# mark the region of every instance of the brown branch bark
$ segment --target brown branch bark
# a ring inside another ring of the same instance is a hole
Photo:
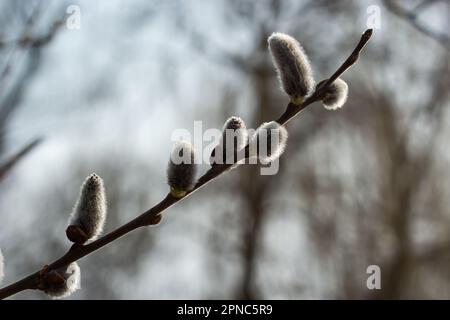
[[[0,299],[3,299],[22,291],[29,289],[39,289],[43,272],[47,272],[62,267],[78,260],[103,247],[132,231],[141,227],[152,225],[155,218],[171,206],[189,196],[231,168],[234,164],[221,164],[213,167],[200,177],[193,189],[186,194],[183,198],[174,198],[169,194],[159,203],[126,224],[100,238],[93,242],[86,245],[73,244],[67,253],[44,268],[0,290]],[[357,45],[351,54],[332,76],[324,81],[322,85],[317,88],[309,98],[299,105],[289,103],[285,111],[279,118],[277,122],[283,125],[287,124],[294,117],[309,105],[322,99],[330,84],[340,76],[357,61],[360,53],[365,45],[369,40],[372,34],[372,29],[368,29],[363,34]],[[243,159],[248,151],[248,144],[244,151],[238,161]]]

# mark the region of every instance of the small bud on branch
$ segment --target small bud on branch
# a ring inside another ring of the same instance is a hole
[[[271,121],[262,124],[256,131],[252,137],[250,143],[250,156],[257,156],[260,161],[265,164],[269,163],[280,157],[284,151],[287,144],[288,134],[285,128],[275,121]],[[255,151],[257,152],[257,154],[251,153]]]
[[[177,143],[172,150],[167,169],[167,179],[171,195],[176,198],[180,198],[186,195],[186,193],[192,189],[195,183],[195,179],[197,168],[196,164],[194,163],[195,157],[194,147],[188,142],[183,141]]]
[[[46,294],[52,298],[57,299],[63,298],[68,296],[80,288],[80,269],[77,263],[73,262],[66,267],[64,267],[44,273],[42,276],[42,289]]]
[[[323,106],[328,110],[336,110],[344,105],[347,100],[348,94],[348,86],[346,82],[339,78],[338,78],[328,87],[322,100]]]

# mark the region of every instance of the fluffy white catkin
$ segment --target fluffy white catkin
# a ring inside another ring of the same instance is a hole
[[[211,154],[210,161],[211,164],[215,164],[234,163],[236,159],[237,152],[246,146],[248,139],[248,135],[246,126],[244,122],[240,117],[233,116],[227,119],[223,127],[222,134],[221,138],[218,145],[214,149]]]
[[[103,181],[99,176],[94,173],[88,176],[81,187],[79,198],[73,210],[69,221],[69,225],[79,227],[86,235],[88,240],[94,240],[101,234],[106,220],[107,208],[105,191]]]
[[[65,267],[49,272],[44,278],[45,288],[44,290],[47,295],[54,299],[59,299],[67,297],[80,288],[80,269],[77,263],[74,262]]]
[[[287,130],[281,125],[275,121],[271,121],[262,124],[256,131],[252,137],[250,143],[250,156],[257,156],[262,163],[269,163],[280,157],[284,151],[287,144],[288,134]]]
[[[348,86],[346,82],[339,78],[331,84],[327,90],[324,98],[322,101],[324,107],[328,110],[336,110],[344,105],[347,100],[348,94]]]
[[[280,80],[282,89],[291,97],[292,102],[297,103],[301,103],[305,97],[311,93],[314,88],[315,83],[313,78],[310,64],[307,56],[299,42],[289,35],[281,33],[273,33],[268,39],[269,49]]]
[[[1,284],[4,277],[4,260],[3,255],[1,249],[0,250],[0,284]]]
[[[170,187],[172,196],[179,198],[184,196],[188,191],[192,189],[195,183],[195,178],[197,170],[197,166],[194,162],[195,158],[194,148],[191,143],[183,141],[176,143],[171,153],[167,169],[167,182]]]

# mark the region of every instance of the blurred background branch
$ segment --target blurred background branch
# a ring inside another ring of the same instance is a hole
[[[400,18],[408,22],[411,26],[415,28],[420,32],[436,41],[446,48],[447,50],[450,49],[450,34],[436,30],[434,30],[425,23],[420,20],[420,14],[431,6],[439,2],[442,2],[442,0],[426,0],[422,1],[413,8],[412,9],[408,9],[402,6],[401,2],[394,0],[384,0],[384,4],[388,10]]]
[[[2,163],[0,165],[0,181],[2,180],[4,176],[8,173],[21,158],[25,156],[34,148],[41,142],[41,139],[35,139],[24,147],[18,152],[8,159]]]

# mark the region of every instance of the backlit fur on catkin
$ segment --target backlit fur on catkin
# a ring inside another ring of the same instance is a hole
[[[44,274],[43,279],[43,291],[49,296],[54,299],[59,299],[64,298],[70,295],[80,288],[80,278],[81,280],[80,268],[76,262],[71,262],[68,266],[57,269]]]
[[[344,105],[347,100],[348,94],[348,86],[346,82],[339,78],[338,78],[329,86],[322,101],[324,107],[328,110],[336,110],[340,108]]]
[[[256,131],[252,137],[250,144],[250,156],[257,156],[262,163],[269,163],[280,157],[284,151],[287,144],[288,134],[287,130],[281,125],[275,121],[271,121],[262,124]]]
[[[273,33],[268,39],[269,49],[280,80],[282,89],[291,97],[291,101],[297,104],[302,102],[306,96],[310,95],[314,88],[315,83],[313,78],[310,64],[307,56],[299,42],[289,35],[281,33]]]

